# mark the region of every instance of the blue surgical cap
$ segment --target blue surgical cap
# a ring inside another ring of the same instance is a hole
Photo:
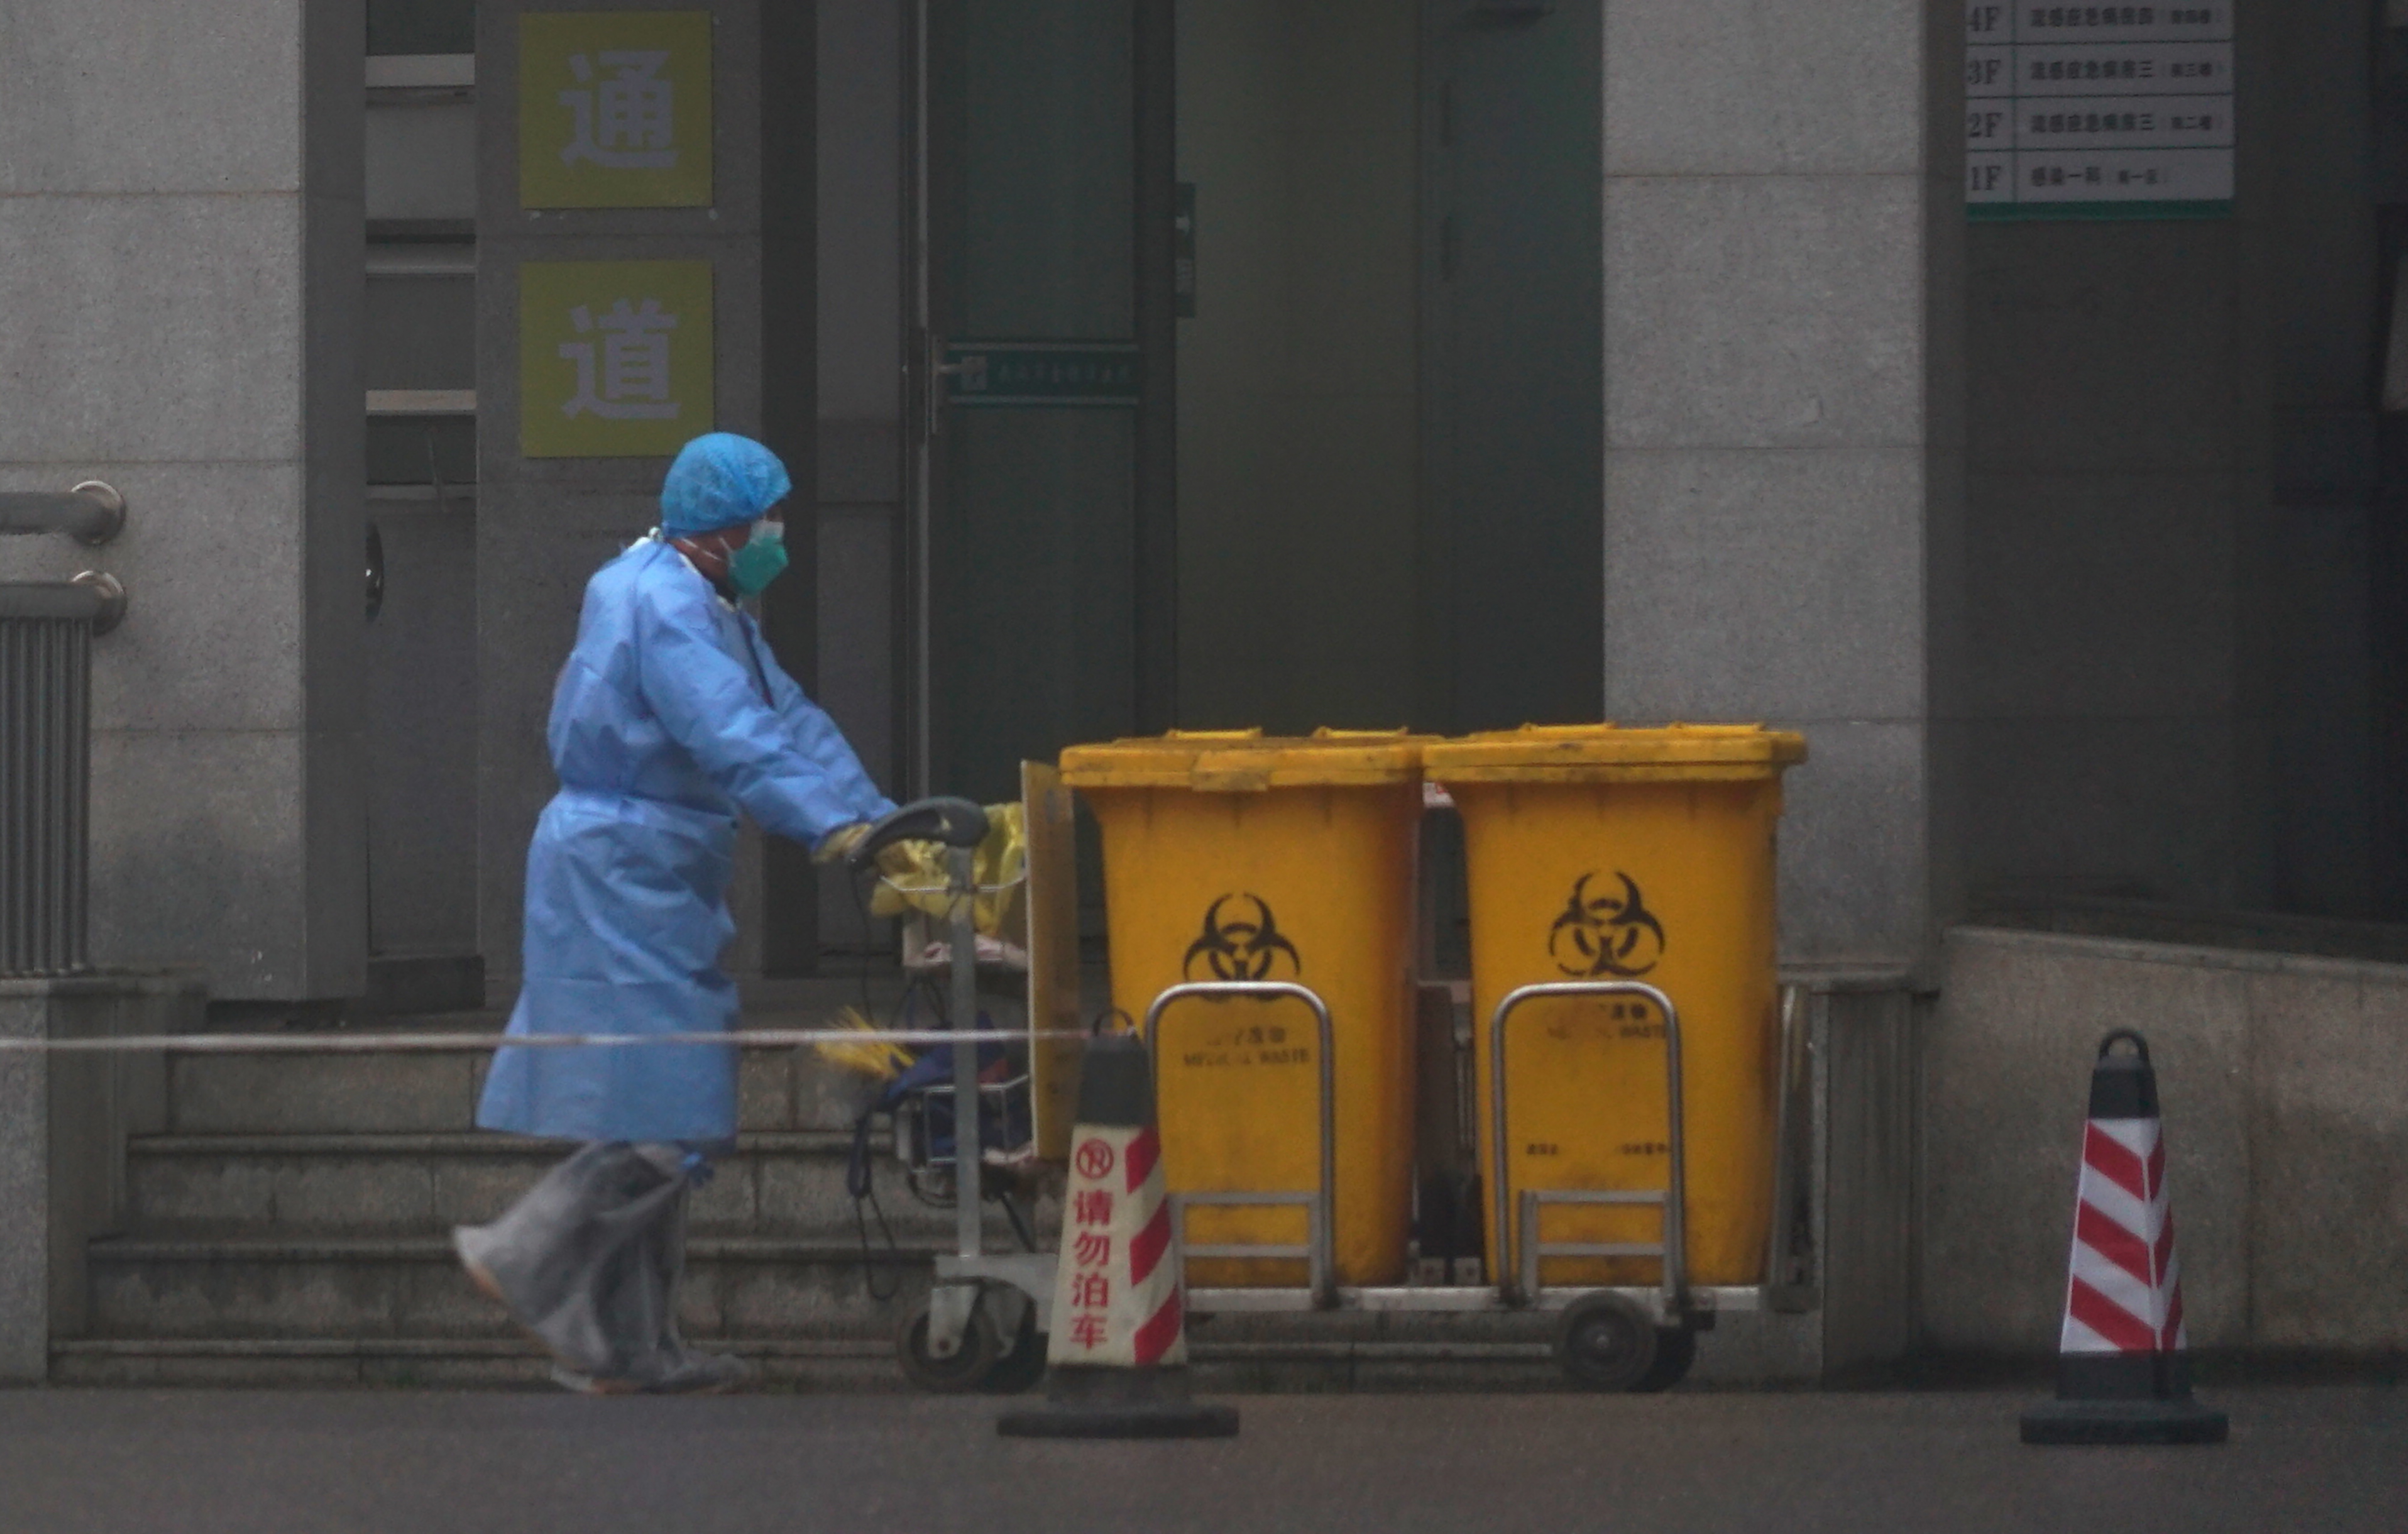
[[[661,495],[664,531],[674,536],[696,535],[755,521],[791,492],[793,482],[780,459],[763,444],[737,434],[710,433],[687,442],[667,472]]]

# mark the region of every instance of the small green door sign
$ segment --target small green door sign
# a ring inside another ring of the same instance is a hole
[[[529,457],[666,456],[713,426],[712,269],[709,261],[523,263],[520,275],[522,456]]]
[[[1011,340],[953,342],[946,347],[948,401],[954,406],[986,408],[1133,408],[1140,403],[1139,346],[1128,342]]]
[[[712,203],[711,15],[702,11],[529,12],[520,18],[520,206],[529,208],[700,207]]]

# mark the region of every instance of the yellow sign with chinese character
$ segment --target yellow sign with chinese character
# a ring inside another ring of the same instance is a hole
[[[713,429],[712,266],[709,261],[523,263],[518,269],[521,347],[521,452],[525,457],[667,456],[693,437]]]
[[[539,208],[710,206],[712,200],[712,17],[702,11],[530,12],[520,17],[520,206]]]

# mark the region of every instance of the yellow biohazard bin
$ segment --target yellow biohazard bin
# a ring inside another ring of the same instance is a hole
[[[1324,731],[1311,738],[1268,738],[1250,732],[1185,733],[1072,748],[1061,756],[1062,779],[1083,796],[1100,824],[1113,1004],[1137,1020],[1165,989],[1186,981],[1292,981],[1313,989],[1332,1014],[1336,1152],[1332,1247],[1337,1283],[1395,1283],[1406,1269],[1412,1161],[1412,1017],[1409,986],[1414,921],[1412,868],[1424,738],[1398,733]],[[1312,1012],[1297,998],[1198,998],[1173,1004],[1160,1022],[1158,1114],[1168,1187],[1174,1193],[1310,1193],[1319,1186],[1319,1057]],[[1290,1206],[1190,1205],[1186,1218],[1190,1245],[1307,1246],[1307,1211]],[[1307,1265],[1284,1258],[1194,1259],[1189,1277],[1197,1286],[1303,1286]]]
[[[1483,1185],[1495,1197],[1491,1021],[1500,1000],[1517,987],[1539,982],[1638,980],[1662,990],[1677,1010],[1683,1044],[1687,1282],[1701,1285],[1754,1284],[1763,1281],[1773,1196],[1778,1044],[1774,845],[1784,768],[1805,759],[1803,738],[1756,726],[1594,727],[1527,727],[1434,744],[1424,752],[1426,773],[1447,789],[1462,815],[1468,873]],[[1534,999],[1515,1011],[1507,1029],[1507,1152],[1512,1204],[1526,1190],[1656,1191],[1669,1185],[1669,1097],[1661,1011],[1640,998]],[[1541,1206],[1541,1243],[1658,1243],[1661,1214],[1655,1207],[1553,1203]],[[1540,1276],[1546,1286],[1655,1284],[1660,1277],[1653,1258],[1549,1257]],[[1485,1234],[1492,1276],[1519,1273],[1520,1209],[1508,1208],[1511,1251],[1500,1252],[1493,1211]]]

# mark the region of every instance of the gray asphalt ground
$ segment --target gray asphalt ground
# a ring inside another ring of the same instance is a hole
[[[1151,1531],[1509,1534],[1512,1531],[1879,1531],[2097,1530],[2103,1534],[2408,1530],[2408,1391],[2322,1385],[2215,1392],[2233,1422],[2224,1447],[2151,1450],[2033,1449],[2016,1441],[2021,1393],[1489,1397],[1247,1397],[1239,1440],[1179,1444],[1036,1443],[997,1439],[993,1399],[770,1395],[674,1402],[499,1394],[18,1391],[0,1393],[0,1527],[8,1533],[552,1534],[836,1531],[872,1534]]]

